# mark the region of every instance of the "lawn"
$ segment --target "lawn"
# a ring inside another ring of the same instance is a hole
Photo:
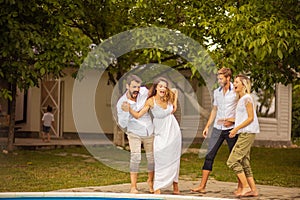
[[[7,154],[0,153],[0,188],[0,192],[7,192],[24,191],[28,192],[45,191],[50,191],[67,188],[108,185],[112,184],[129,183],[130,181],[129,173],[121,172],[110,168],[104,165],[93,157],[84,147],[71,148],[50,150],[40,150],[34,151],[24,150],[20,150]],[[251,155],[252,162],[252,166],[257,184],[261,184],[290,187],[300,187],[300,148],[293,149],[273,148],[259,148],[253,147]],[[201,174],[201,169],[203,162],[203,158],[199,158],[197,153],[187,153],[182,156],[181,165],[180,178],[191,180],[200,180]],[[228,154],[227,146],[223,146],[220,150],[216,158],[211,178],[221,181],[226,181],[235,182],[236,179],[232,171],[225,165]],[[141,173],[139,177],[139,181],[146,181],[147,177],[147,173]]]

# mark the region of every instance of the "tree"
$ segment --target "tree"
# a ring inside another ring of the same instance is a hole
[[[6,81],[9,86],[8,88],[2,88],[2,94],[6,94],[6,98],[10,98],[10,120],[8,142],[8,150],[11,151],[13,147],[12,145],[14,134],[15,114],[16,92],[17,88],[25,91],[30,87],[38,86],[43,77],[50,75],[54,78],[63,76],[62,70],[67,67],[76,67],[86,53],[88,49],[89,40],[85,39],[79,32],[65,25],[66,19],[61,12],[59,1],[38,1],[30,0],[25,2],[19,1],[0,1],[0,7],[1,13],[0,22],[1,26],[0,31],[1,35],[0,42],[1,46],[0,53],[0,77]]]
[[[104,40],[118,33],[137,27],[145,27],[154,26],[178,30],[197,41],[211,51],[211,56],[218,66],[226,65],[234,69],[235,73],[250,73],[255,88],[268,89],[272,90],[275,83],[289,84],[299,80],[300,75],[299,60],[298,61],[300,38],[299,28],[300,12],[299,0],[279,1],[263,1],[253,0],[249,1],[223,0],[196,1],[192,0],[182,1],[165,0],[153,1],[132,1],[116,0],[97,2],[90,0],[83,1],[77,0],[79,13],[69,8],[73,22],[73,26],[78,28],[90,37],[95,44],[99,44]],[[138,59],[140,64],[147,61],[162,62],[172,59],[176,61],[177,57],[171,56],[166,52],[162,52],[158,49],[151,49],[132,54],[125,58],[118,59],[118,62],[134,62]],[[130,63],[126,65],[117,65],[108,69],[112,82],[116,82],[121,75],[130,69]],[[196,66],[192,66],[185,62],[181,63],[173,62],[175,68],[190,67],[193,73],[197,73]],[[192,74],[199,79],[199,74]]]
[[[300,10],[299,1],[295,0],[281,1],[269,0],[271,1],[260,1],[256,0],[246,1],[238,1],[234,0],[226,1],[221,0],[213,1],[149,1],[138,4],[141,6],[135,9],[136,19],[143,17],[144,21],[140,22],[141,25],[154,25],[177,29],[200,42],[206,47],[211,50],[211,55],[219,66],[224,65],[229,66],[235,69],[235,73],[251,73],[255,88],[261,88],[263,89],[271,87],[276,83],[288,84],[299,80],[300,75],[299,60],[300,34],[299,31]],[[154,8],[147,12],[141,12],[146,7]]]
[[[90,0],[36,1],[30,0],[25,2],[1,1],[1,15],[0,19],[1,29],[1,50],[0,59],[1,65],[0,76],[4,79],[22,89],[38,85],[39,81],[47,74],[51,74],[55,77],[63,76],[62,69],[71,65],[78,67],[87,52],[87,45],[91,44],[96,45],[100,44],[105,40],[121,32],[130,30],[139,27],[147,27],[152,26],[177,30],[199,42],[206,48],[218,67],[225,65],[235,69],[235,74],[240,73],[250,74],[255,89],[272,90],[276,83],[288,84],[293,83],[299,83],[300,72],[299,55],[300,41],[299,26],[300,22],[299,1],[295,0],[274,0],[266,1],[252,0],[248,1],[226,0],[211,0],[203,1],[187,0],[183,1],[173,0],[151,0],[147,1],[133,0],[104,0],[98,1]],[[152,48],[136,50],[119,57],[116,62],[107,68],[109,75],[109,83],[116,84],[117,80],[136,63],[143,64],[148,62],[165,64],[178,70],[185,69],[190,69],[191,73],[188,78],[198,79],[203,84],[202,76],[197,72],[199,67],[188,62],[179,55],[164,50]],[[8,95],[10,89],[2,91]]]
[[[111,26],[117,25],[119,19],[122,23],[122,29],[114,29],[107,34],[101,34],[103,41],[114,34],[137,27],[146,27],[153,26],[178,30],[202,44],[209,52],[218,67],[227,66],[233,68],[235,74],[244,73],[250,75],[256,93],[262,92],[260,98],[264,99],[263,106],[268,106],[273,97],[276,83],[289,84],[299,84],[300,76],[300,62],[298,58],[300,53],[300,35],[299,30],[300,10],[299,1],[295,0],[280,1],[276,0],[265,1],[253,0],[248,1],[226,0],[216,0],[200,1],[188,0],[184,1],[168,0],[132,1],[112,0],[106,1],[105,6],[101,5],[101,13],[106,13],[114,17],[112,23],[101,23],[101,30],[112,30]],[[192,65],[184,60],[178,55],[174,56],[168,52],[157,49],[144,49],[118,58],[118,65],[109,66],[110,82],[115,83],[126,72],[130,70],[130,66],[135,63],[141,64],[150,62],[166,64],[178,70],[185,69],[191,69],[191,77],[202,80],[196,66]],[[87,26],[93,21],[97,20],[97,12],[100,8],[95,5],[88,7],[93,10],[84,11],[94,13],[87,18],[80,16],[81,24]],[[92,1],[83,1],[92,4],[97,4]]]

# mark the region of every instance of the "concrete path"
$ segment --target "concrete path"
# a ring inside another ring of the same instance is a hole
[[[197,181],[180,180],[179,184],[181,195],[172,195],[172,187],[162,190],[162,196],[168,195],[176,196],[176,199],[185,199],[185,197],[196,197],[192,199],[206,199],[210,198],[229,199],[238,199],[234,196],[233,192],[238,184],[230,182],[224,182],[213,180],[209,180],[205,194],[195,193],[190,191],[191,188],[194,188],[200,183]],[[300,199],[300,188],[289,188],[272,186],[262,185],[257,185],[259,192],[260,193],[258,197],[244,197],[240,199],[271,200],[279,199],[282,200],[293,200]],[[59,190],[58,192],[98,192],[121,193],[129,193],[130,183],[126,184],[122,184],[105,186],[93,187],[76,188]],[[147,182],[138,183],[138,187],[141,194],[149,194],[148,189]],[[161,195],[153,195],[153,197],[157,197],[161,196]]]

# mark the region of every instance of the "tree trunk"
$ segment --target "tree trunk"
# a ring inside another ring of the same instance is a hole
[[[7,150],[10,151],[8,152],[13,151],[13,147],[14,137],[15,119],[16,101],[16,93],[17,91],[16,84],[12,84],[11,86],[12,96],[12,101],[10,103],[10,117],[9,124],[8,137]]]
[[[125,147],[125,134],[120,128],[117,124],[118,123],[113,122],[113,126],[114,128],[113,133],[114,131],[113,136],[113,143],[117,146]]]

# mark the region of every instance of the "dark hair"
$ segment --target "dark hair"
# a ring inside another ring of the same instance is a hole
[[[47,107],[47,112],[52,112],[52,108],[49,104]]]
[[[130,85],[132,81],[134,81],[138,83],[142,83],[142,82],[141,78],[136,75],[132,74],[128,76],[127,76],[126,80],[126,84]]]
[[[161,82],[161,81],[166,83],[167,84],[166,93],[165,98],[164,96],[164,101],[170,102],[173,103],[175,99],[175,94],[171,91],[169,87],[169,83],[167,79],[163,77],[158,77],[160,78],[155,79],[153,83],[153,84],[149,90],[149,97],[147,98],[150,98],[156,95],[157,91],[156,89],[159,82]]]
[[[222,75],[221,74],[225,76],[225,77],[229,77],[227,76],[232,77],[232,70],[229,68],[222,67],[222,68],[218,70],[218,75]]]

